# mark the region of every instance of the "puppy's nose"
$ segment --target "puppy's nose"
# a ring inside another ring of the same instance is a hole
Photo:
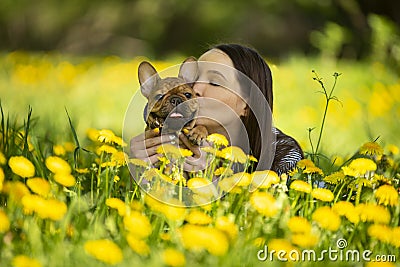
[[[179,97],[175,97],[177,96],[173,97],[170,99],[170,102],[173,106],[177,106],[183,102],[181,98]]]

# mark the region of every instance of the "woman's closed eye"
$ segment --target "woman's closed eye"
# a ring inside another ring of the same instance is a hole
[[[209,81],[209,84],[212,86],[219,86],[221,85],[217,82],[213,81]]]

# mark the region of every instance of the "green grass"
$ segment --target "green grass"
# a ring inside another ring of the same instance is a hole
[[[285,132],[297,138],[305,150],[310,150],[308,139],[308,128],[317,128],[313,133],[313,138],[317,138],[317,131],[321,124],[324,99],[318,92],[321,88],[313,79],[312,69],[318,72],[328,88],[333,84],[333,72],[341,73],[335,93],[341,103],[333,103],[328,112],[328,119],[323,137],[324,143],[323,151],[344,156],[354,152],[348,143],[360,145],[364,142],[380,137],[384,145],[392,143],[398,144],[400,140],[398,136],[400,111],[400,84],[399,77],[378,62],[332,62],[317,58],[291,57],[277,65],[271,64],[274,82],[274,123]],[[0,80],[0,96],[4,109],[14,116],[23,117],[30,105],[33,110],[33,117],[37,117],[41,122],[38,130],[45,133],[49,128],[55,136],[64,134],[68,127],[65,109],[69,111],[80,137],[84,136],[86,129],[90,127],[99,128],[109,128],[118,133],[122,132],[124,116],[131,99],[138,90],[137,67],[142,58],[124,59],[115,57],[103,58],[80,58],[57,54],[30,54],[22,52],[16,52],[9,54],[3,54],[0,58],[1,65]],[[144,105],[144,99],[139,97],[135,100],[137,105],[137,120],[132,123],[132,132],[140,133],[144,127],[141,110]],[[178,58],[167,62],[154,62],[159,71],[180,63],[182,59]]]

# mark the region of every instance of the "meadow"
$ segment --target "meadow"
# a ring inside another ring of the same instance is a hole
[[[399,150],[400,82],[398,74],[380,62],[351,62],[293,56],[279,63],[270,62],[274,80],[274,122],[277,127],[298,139],[307,156],[290,175],[279,176],[271,171],[252,172],[253,158],[237,148],[229,146],[221,136],[209,135],[214,147],[206,152],[210,155],[211,164],[204,172],[192,173],[187,181],[183,178],[181,164],[190,151],[168,147],[159,151],[164,155],[160,166],[153,168],[138,159],[130,159],[124,151],[130,138],[122,137],[124,116],[128,105],[138,89],[137,66],[144,58],[123,59],[116,57],[76,57],[54,53],[36,54],[13,52],[1,55],[0,91],[1,109],[0,142],[0,266],[133,266],[239,266],[292,265],[319,266],[322,260],[327,266],[344,265],[393,266],[400,255],[400,204],[399,200],[400,158]],[[333,94],[336,98],[330,101],[325,120],[323,115],[327,100],[315,75],[319,76],[328,92],[334,87],[334,73],[339,73]],[[138,115],[130,131],[140,133],[144,128],[142,109],[146,102],[137,103]],[[128,165],[135,179],[152,181],[151,194],[145,194],[132,180]],[[181,62],[184,57],[153,62],[157,69],[161,70]],[[330,248],[337,251],[338,258],[332,260],[324,251]],[[323,120],[324,126],[319,150],[315,151]],[[186,207],[184,197],[188,196],[197,207]],[[303,252],[312,249],[316,254],[307,254],[307,259],[301,260]],[[344,259],[357,250],[361,258]],[[241,165],[244,171],[237,173],[232,171],[234,165]],[[218,185],[210,182],[213,176],[219,177]],[[178,167],[169,168],[172,161]]]

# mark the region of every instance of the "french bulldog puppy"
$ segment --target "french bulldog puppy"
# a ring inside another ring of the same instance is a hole
[[[196,58],[190,57],[183,62],[180,68],[178,77],[173,77],[161,78],[154,67],[150,63],[146,61],[141,62],[138,69],[138,76],[142,94],[147,98],[148,102],[144,111],[146,123],[146,130],[158,128],[165,133],[172,133],[176,134],[183,131],[191,142],[198,145],[207,137],[208,133],[206,128],[200,125],[196,125],[196,119],[198,112],[199,105],[196,99],[196,95],[192,87],[194,78],[197,74]]]

